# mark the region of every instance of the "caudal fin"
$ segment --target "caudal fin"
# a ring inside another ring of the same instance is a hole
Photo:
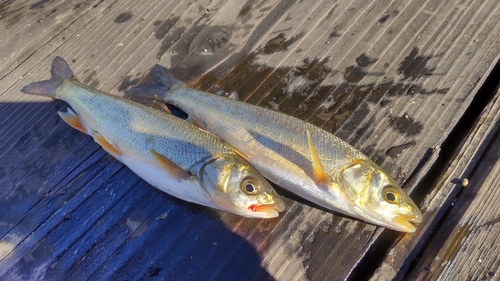
[[[49,96],[53,96],[56,89],[64,80],[69,78],[74,75],[72,71],[67,63],[62,57],[56,56],[52,62],[51,71],[50,71],[52,76],[49,80],[45,80],[31,83],[23,88],[21,92],[28,94]]]
[[[167,93],[173,85],[184,84],[174,77],[166,68],[162,66],[157,64],[147,73],[142,77],[136,85],[125,91],[128,96],[141,97],[141,98],[154,99],[165,100],[168,94]]]

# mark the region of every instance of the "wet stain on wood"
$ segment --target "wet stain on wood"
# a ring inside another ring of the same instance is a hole
[[[390,121],[391,127],[400,133],[405,135],[409,137],[417,135],[421,132],[423,128],[423,124],[420,122],[416,121],[407,114],[402,115],[404,116],[398,117],[394,117],[390,119]]]
[[[246,16],[251,11],[253,7],[253,3],[249,3],[242,7],[242,8],[239,13],[239,16]]]
[[[123,12],[115,18],[114,22],[119,24],[124,23],[130,20],[133,16],[134,15],[130,12]]]
[[[44,7],[43,5],[48,2],[50,1],[48,0],[42,0],[40,1],[39,1],[33,4],[30,8],[31,9],[43,8]]]
[[[211,53],[215,53],[223,49],[228,45],[233,33],[232,28],[227,26],[212,26],[202,29],[197,35],[190,43],[187,52],[189,53],[194,52],[201,53],[205,53],[209,52]]]
[[[5,21],[6,23],[6,29],[8,29],[19,22],[21,22],[20,21],[24,15],[23,11],[25,6],[21,6],[16,8],[12,8],[9,6],[15,2],[14,0],[8,0],[1,3],[0,4],[0,21]]]
[[[135,78],[129,75],[125,75],[122,80],[122,81],[118,87],[118,91],[124,91],[128,89],[132,86],[136,84],[140,79],[140,73],[138,73]]]
[[[289,46],[296,42],[301,38],[302,38],[304,34],[302,33],[298,34],[287,40],[286,41],[284,33],[280,33],[278,36],[268,41],[265,45],[263,49],[263,53],[268,54],[269,54],[282,51],[287,50]]]
[[[153,23],[157,27],[154,32],[156,39],[161,40],[161,45],[157,53],[157,58],[161,59],[161,57],[174,43],[185,31],[185,27],[177,27],[172,30],[173,26],[179,21],[180,17],[173,17],[162,21],[158,20]]]
[[[414,46],[410,53],[400,64],[397,70],[397,73],[403,76],[402,80],[412,79],[416,79],[423,76],[429,76],[433,74],[434,70],[427,68],[427,63],[433,56],[424,56],[418,55],[420,49]]]
[[[393,158],[397,158],[406,150],[415,145],[416,145],[416,143],[415,141],[411,141],[404,144],[392,147],[387,150],[386,155],[391,157]]]
[[[95,78],[97,74],[97,73],[94,69],[90,74],[86,76],[86,78],[82,80],[82,83],[95,88],[98,84],[99,86],[99,80]]]

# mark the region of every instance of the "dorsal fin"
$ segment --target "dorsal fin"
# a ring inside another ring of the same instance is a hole
[[[320,185],[329,186],[332,182],[330,177],[325,171],[318,154],[314,146],[311,135],[308,129],[306,129],[307,134],[308,144],[310,151],[312,159],[313,175],[313,179],[317,185]]]

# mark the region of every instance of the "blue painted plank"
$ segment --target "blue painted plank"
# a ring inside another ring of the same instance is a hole
[[[123,208],[127,203],[131,206],[128,212],[121,214],[111,211],[102,218],[100,223],[88,232],[89,237],[97,236],[89,248],[86,246],[84,252],[78,245],[74,245],[75,250],[83,253],[72,254],[76,257],[70,258],[75,261],[67,264],[68,268],[61,269],[51,274],[62,278],[65,277],[69,280],[75,280],[79,278],[87,278],[95,272],[115,251],[128,246],[126,242],[128,238],[134,234],[135,230],[141,227],[142,223],[156,209],[162,204],[168,203],[163,195],[158,193],[153,188],[143,181],[141,181],[133,188],[140,190],[141,200],[133,200],[127,199],[129,196],[124,197]],[[107,220],[113,221],[108,225]],[[95,233],[103,232],[99,234],[92,234]],[[114,208],[118,210],[121,208]],[[69,252],[71,256],[71,249]]]
[[[143,266],[151,261],[150,256],[155,254],[161,249],[178,246],[174,243],[180,236],[184,235],[184,231],[189,228],[196,218],[196,216],[190,215],[188,210],[183,206],[179,206],[174,203],[177,199],[170,197],[168,201],[160,205],[143,221],[141,225],[125,242],[123,247],[118,249],[109,256],[103,263],[90,277],[99,279],[122,278],[130,278],[138,274],[136,268],[139,263]],[[168,212],[170,214],[163,220],[157,221],[156,219]],[[190,203],[182,202],[185,205]]]
[[[101,163],[103,168],[102,170],[86,170],[82,175],[71,182],[69,186],[60,192],[55,194],[51,197],[47,197],[29,211],[33,215],[29,215],[20,223],[1,239],[5,241],[19,241],[14,250],[2,260],[2,267],[0,267],[0,277],[12,268],[13,265],[26,256],[26,254],[54,228],[61,222],[65,220],[65,217],[75,209],[106,182],[110,176],[114,174],[123,166],[110,158],[105,157]],[[98,164],[94,168],[99,169]]]

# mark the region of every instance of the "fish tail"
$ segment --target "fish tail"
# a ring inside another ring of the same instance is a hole
[[[170,71],[166,68],[162,66],[157,64],[147,74],[142,77],[136,85],[125,91],[126,94],[130,96],[139,97],[150,99],[166,99],[168,96],[168,91],[175,85],[184,84],[173,76]]]
[[[62,57],[56,56],[52,62],[51,71],[50,70],[52,77],[48,80],[38,81],[30,84],[21,89],[21,92],[28,94],[48,96],[54,97],[56,89],[64,80],[74,76],[73,72],[67,63]]]

